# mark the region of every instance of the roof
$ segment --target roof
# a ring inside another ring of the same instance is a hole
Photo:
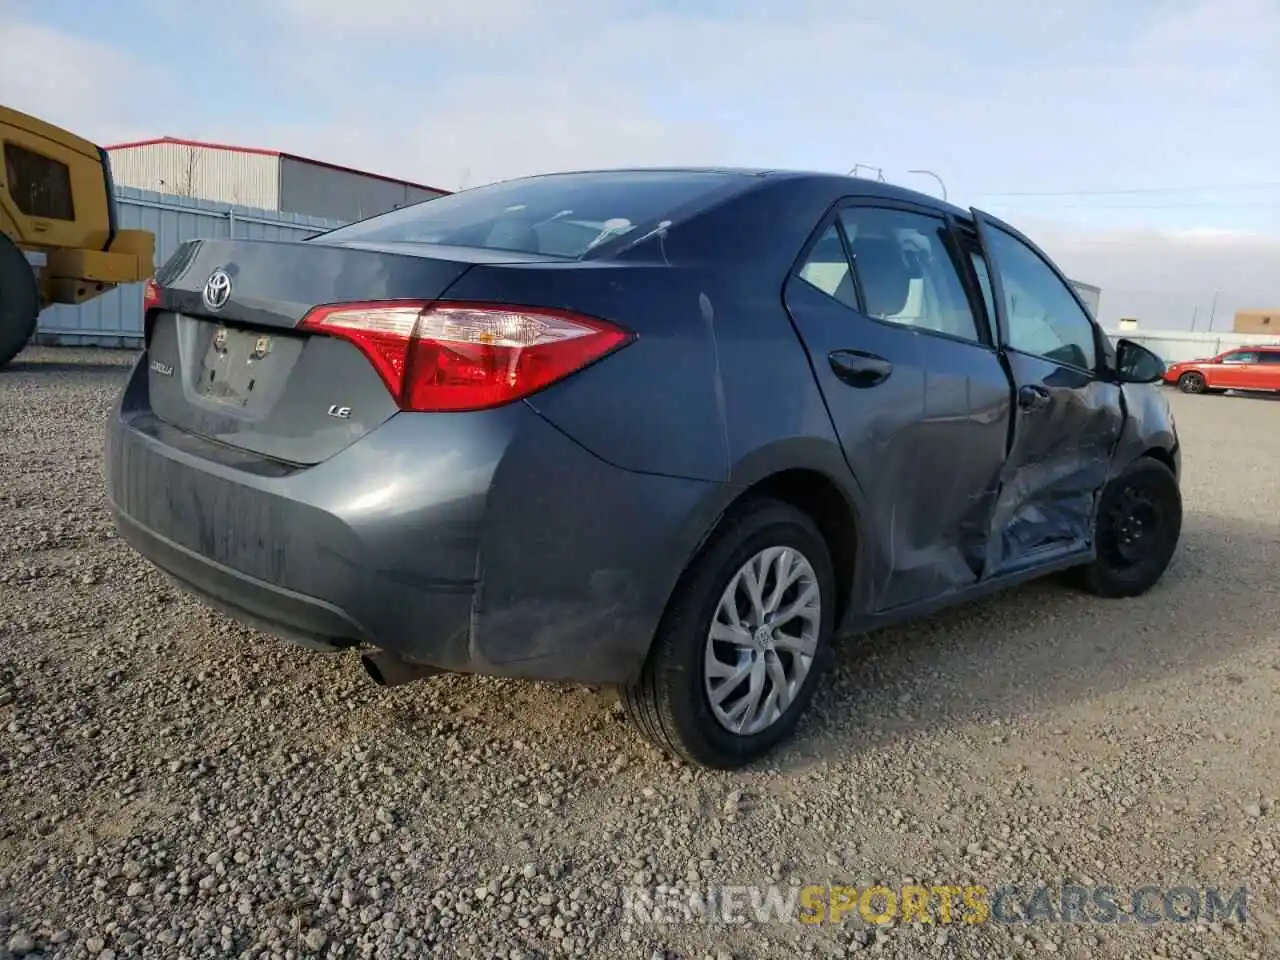
[[[11,108],[0,105],[0,126],[12,126],[45,139],[54,141],[83,155],[94,158],[95,162],[99,159],[98,147],[90,141],[45,121]]]
[[[388,176],[272,149],[249,147],[171,137],[161,137],[106,145],[105,150],[110,151],[157,145],[171,145],[197,147],[238,153],[269,156],[286,159],[419,189],[428,190],[441,194],[448,194],[452,191],[398,178]]]
[[[628,166],[555,171],[516,177],[511,180],[526,180],[546,177],[630,173],[673,173],[712,174],[782,180],[854,183],[860,195],[917,202],[948,213],[963,221],[971,221],[971,212],[931,194],[887,182],[828,171],[778,168],[721,166],[664,166],[632,167]]]

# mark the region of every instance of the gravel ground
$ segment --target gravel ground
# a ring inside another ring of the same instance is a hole
[[[1280,955],[1276,907],[1279,879],[1280,594],[1274,588],[1280,542],[1280,402],[1251,397],[1173,397],[1185,447],[1185,542],[1162,586],[1143,599],[1106,603],[1048,582],[844,645],[800,733],[769,767],[732,775],[701,772],[665,760],[631,733],[611,696],[582,689],[447,676],[387,691],[368,684],[352,655],[314,655],[244,628],[186,598],[114,537],[101,490],[100,430],[132,357],[105,351],[30,349],[0,380],[0,957],[406,957],[778,958],[791,956],[1260,958]],[[950,925],[623,923],[622,886],[702,888],[707,884],[999,884],[1068,881],[1130,889],[1143,884],[1248,886],[1247,923]]]

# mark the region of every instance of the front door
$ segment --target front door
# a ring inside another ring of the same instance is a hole
[[[975,583],[984,571],[987,535],[1009,431],[1010,386],[984,322],[978,320],[957,263],[958,251],[947,219],[925,206],[852,204],[833,213],[818,230],[785,289],[785,302],[807,350],[845,456],[868,504],[865,543],[874,549],[861,579],[860,613],[875,613],[942,595]]]
[[[1120,386],[1102,376],[1103,335],[1064,276],[1034,244],[1011,227],[975,209],[974,214],[983,252],[973,262],[991,291],[999,340],[1014,388],[1013,432],[990,530],[986,576],[995,576],[1088,551],[1092,545],[1096,499],[1107,480],[1112,454],[1119,439],[1124,416]]]

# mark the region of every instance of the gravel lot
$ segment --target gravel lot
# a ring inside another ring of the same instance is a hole
[[[352,655],[317,656],[243,628],[189,600],[115,538],[101,491],[101,427],[132,358],[120,352],[29,349],[0,381],[0,957],[406,956],[671,958],[890,957],[1278,957],[1280,710],[1280,402],[1254,397],[1173,397],[1185,448],[1186,538],[1166,581],[1147,598],[1106,603],[1050,582],[844,645],[807,721],[773,766],[732,775],[703,773],[665,760],[634,736],[605,692],[448,676],[388,691],[369,685]],[[1063,882],[1249,887],[1246,924],[869,926],[852,918],[833,926],[622,923],[621,885],[956,883]]]

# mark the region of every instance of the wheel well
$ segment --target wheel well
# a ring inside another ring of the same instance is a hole
[[[819,529],[828,547],[837,583],[837,624],[843,615],[849,587],[852,583],[857,561],[857,521],[853,510],[835,482],[821,473],[806,469],[793,469],[774,474],[754,484],[740,495],[734,506],[748,499],[767,497],[784,502],[807,514]]]
[[[1156,460],[1167,466],[1176,476],[1177,472],[1177,468],[1173,457],[1166,449],[1156,447],[1147,450],[1141,455]]]

